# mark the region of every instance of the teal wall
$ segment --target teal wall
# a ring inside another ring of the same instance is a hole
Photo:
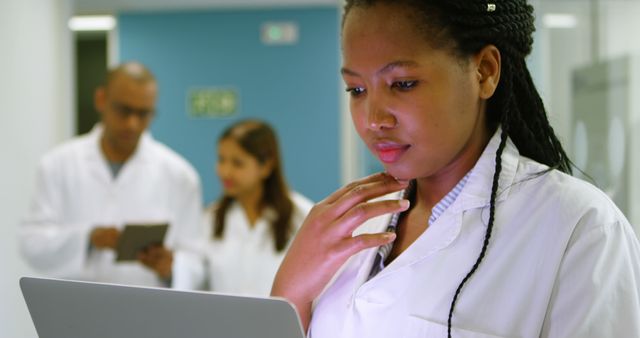
[[[291,187],[317,202],[340,186],[339,119],[339,70],[338,12],[336,8],[317,8],[262,10],[225,10],[188,12],[126,13],[119,15],[119,56],[121,61],[138,60],[149,66],[156,75],[160,85],[157,116],[151,127],[154,136],[181,154],[194,165],[202,178],[205,202],[209,203],[219,196],[221,189],[214,172],[216,139],[225,127],[240,118],[257,117],[268,121],[274,126],[279,135],[286,176]],[[240,98],[240,111],[236,116],[228,118],[190,118],[187,113],[186,97],[188,89],[196,87],[232,87],[238,91]],[[264,45],[260,40],[260,29],[263,22],[282,21],[295,22],[300,27],[298,44],[285,46]]]

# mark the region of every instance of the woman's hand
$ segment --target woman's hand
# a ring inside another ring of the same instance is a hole
[[[407,200],[386,200],[367,202],[370,200],[406,188],[409,182],[401,182],[386,174],[376,174],[351,183],[335,192],[313,207],[296,236],[276,276],[271,295],[286,298],[295,305],[301,318],[303,326],[306,331],[311,317],[311,303],[318,296],[340,267],[353,255],[365,249],[386,244],[395,238],[395,234],[386,232],[373,234],[352,235],[353,231],[367,220],[377,216],[406,210],[410,206]]]

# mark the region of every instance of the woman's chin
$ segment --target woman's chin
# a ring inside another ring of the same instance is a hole
[[[237,193],[234,189],[224,188],[223,191],[223,193],[226,197],[235,198],[237,197]]]
[[[412,175],[404,171],[400,170],[396,168],[392,168],[386,167],[385,170],[386,173],[394,178],[399,181],[409,181],[415,178],[415,175]]]

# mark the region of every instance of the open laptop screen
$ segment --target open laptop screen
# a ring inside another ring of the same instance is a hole
[[[249,338],[253,337],[268,338],[304,338],[300,321],[292,305],[283,299],[238,296],[201,292],[130,286],[29,277],[23,277],[20,281],[22,292],[36,329],[40,338],[113,338],[117,337],[190,338]]]

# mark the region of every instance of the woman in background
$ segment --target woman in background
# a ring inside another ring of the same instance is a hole
[[[204,250],[208,271],[208,287],[211,291],[230,293],[268,296],[276,272],[291,239],[313,205],[307,198],[288,189],[283,173],[277,140],[274,130],[264,122],[256,120],[244,120],[234,124],[224,131],[218,142],[218,158],[216,170],[223,189],[222,197],[205,210],[204,221],[207,241]]]

